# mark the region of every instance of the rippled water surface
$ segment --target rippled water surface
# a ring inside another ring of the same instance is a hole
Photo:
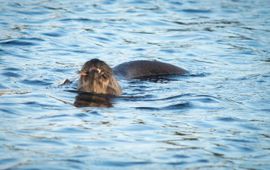
[[[270,12],[270,2],[266,0],[228,0],[216,1],[212,0],[198,1],[186,0],[182,1],[172,0],[130,0],[54,1],[48,0],[38,1],[0,0],[0,165],[0,169],[174,169],[270,169],[270,162]],[[119,80],[124,92],[123,97],[112,99],[112,107],[74,107],[73,103],[77,94],[73,92],[75,85],[59,86],[65,79],[76,80],[78,71],[84,62],[93,58],[102,59],[112,66],[128,61],[139,59],[151,60],[155,59],[177,65],[188,70],[188,75],[155,81]]]

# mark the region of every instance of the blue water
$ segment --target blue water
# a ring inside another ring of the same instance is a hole
[[[128,0],[56,1],[46,0],[40,1],[0,0],[0,153],[0,169],[155,169],[270,169],[270,4],[269,0],[231,0],[217,1],[211,0],[197,1],[157,0],[153,1],[141,0]],[[84,62],[93,58],[98,58],[105,61],[111,66],[137,59],[158,60],[182,67],[189,71],[190,75],[159,81],[119,80],[126,97],[112,100],[113,107],[87,107],[77,108],[72,105],[77,94],[73,92],[74,86],[59,86],[65,79],[76,80],[78,71]]]

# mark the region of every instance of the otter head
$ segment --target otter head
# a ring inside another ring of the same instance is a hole
[[[100,94],[105,94],[118,96],[122,94],[121,88],[118,83],[115,77],[111,68],[104,62],[98,59],[93,59],[91,60],[86,62],[83,66],[80,72],[80,78],[78,86],[78,91],[88,92]]]

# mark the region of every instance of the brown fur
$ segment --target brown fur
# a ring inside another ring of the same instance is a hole
[[[113,74],[112,69],[104,62],[100,60],[96,59],[92,59],[84,64],[81,71],[80,70],[81,76],[79,81],[78,90],[79,91],[89,92],[93,93],[102,94],[106,94],[118,96],[122,94],[122,90],[115,77]]]

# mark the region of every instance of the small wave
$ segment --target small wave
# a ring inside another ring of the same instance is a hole
[[[34,16],[41,15],[48,14],[48,11],[43,11],[45,10],[41,11],[43,10],[32,11],[28,11],[24,10],[22,11],[17,11],[17,13],[27,15],[32,15],[30,16],[36,15]]]
[[[43,39],[35,37],[20,37],[22,38],[14,39],[9,39],[0,41],[0,45],[9,46],[31,46],[38,45],[37,41],[38,42],[40,42],[44,41]]]
[[[175,21],[171,21],[174,23],[180,25],[184,25],[188,26],[193,25],[218,25],[216,26],[223,25],[238,25],[242,24],[238,21],[221,20],[220,20],[212,20],[214,21],[209,21],[193,22],[189,22]]]
[[[64,8],[58,7],[47,6],[43,6],[43,8],[48,9],[53,11],[58,10],[68,11]]]
[[[18,40],[34,41],[38,42],[45,41],[44,39],[35,37],[23,37]]]
[[[189,96],[192,96],[192,94],[190,93],[186,94],[182,94],[173,96],[166,97],[164,98],[154,99],[146,99],[143,101],[163,101],[175,99]]]
[[[230,122],[241,121],[239,119],[231,117],[221,117],[216,119],[219,121],[226,122]]]
[[[164,110],[180,110],[184,109],[189,108],[192,106],[189,102],[182,102],[184,103],[179,103],[170,105],[163,107],[135,107],[136,109],[143,110],[157,111]]]
[[[6,109],[0,108],[0,112],[2,113],[6,113],[11,115],[15,115],[16,113],[16,111],[14,111],[11,109]]]
[[[11,46],[32,46],[37,45],[39,44],[27,41],[15,40],[10,40],[8,41],[4,41],[0,42],[0,45]]]
[[[21,75],[13,72],[6,72],[2,73],[3,76],[10,77],[15,77],[16,78],[21,77]]]
[[[14,169],[14,164],[15,166],[18,162],[18,159],[16,158],[11,158],[11,156],[7,155],[6,154],[5,159],[3,156],[0,160],[0,163],[1,169]]]
[[[63,36],[63,33],[59,32],[49,32],[41,34],[47,36],[52,37],[59,37]]]
[[[38,107],[41,108],[39,107],[46,108],[51,108],[55,106],[52,104],[43,104],[39,102],[35,101],[27,101],[29,102],[24,102],[20,104],[28,105],[30,107]]]
[[[7,90],[0,90],[0,97],[2,95],[6,95],[21,94],[26,94],[31,93],[31,91],[24,89],[26,90],[22,89],[16,90],[9,89],[5,89]]]
[[[23,84],[33,85],[37,85],[40,86],[38,85],[44,86],[48,86],[53,84],[54,83],[47,82],[40,80],[26,80],[28,79],[21,81]]]
[[[201,102],[208,103],[217,103],[219,100],[220,99],[214,96],[208,95],[194,95],[195,99],[196,100],[203,101]]]
[[[148,107],[136,107],[136,109],[140,110],[144,110],[157,111],[162,110],[162,108]]]
[[[212,13],[212,10],[206,9],[183,9],[182,11],[186,13]]]
[[[210,75],[210,73],[191,73],[187,76],[194,77],[205,77]]]
[[[182,102],[184,103],[179,103],[167,106],[162,109],[170,110],[174,110],[181,109],[189,108],[193,105],[189,102]]]
[[[11,71],[22,71],[20,69],[12,67],[8,67],[2,70]]]
[[[65,22],[75,22],[73,21],[78,22],[83,22],[96,23],[100,23],[101,21],[100,20],[85,18],[63,18],[65,19],[60,19],[60,21]]]
[[[105,165],[113,167],[125,167],[139,165],[145,165],[150,164],[153,162],[145,161],[130,161],[132,162],[126,161],[106,161],[102,162],[102,165]]]
[[[111,40],[107,38],[99,36],[94,36],[92,37],[99,41],[104,42],[110,42]]]
[[[60,119],[71,116],[67,114],[58,114],[56,115],[46,115],[41,117],[35,118],[38,119],[55,119],[60,118]]]
[[[124,95],[116,98],[121,99],[125,101],[155,101],[154,99],[152,100],[148,98],[154,98],[154,96],[152,95],[137,95],[133,96],[135,95],[132,96]]]

